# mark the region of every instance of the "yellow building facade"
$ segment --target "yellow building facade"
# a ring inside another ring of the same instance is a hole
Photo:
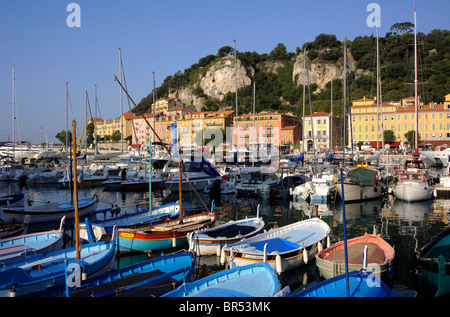
[[[414,147],[414,144],[408,144],[405,134],[410,131],[416,131],[415,97],[409,97],[397,102],[384,102],[378,105],[375,100],[365,98],[353,101],[351,109],[351,123],[353,134],[353,141],[355,145],[359,142],[376,146],[378,140],[380,148],[383,143],[383,130],[392,130],[399,145],[405,147]],[[450,144],[450,94],[445,97],[444,104],[431,103],[426,105],[419,99],[418,116],[419,146],[432,145]]]

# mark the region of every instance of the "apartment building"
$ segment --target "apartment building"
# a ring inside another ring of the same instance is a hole
[[[254,115],[252,114],[247,114],[241,115],[234,119],[233,126],[238,129],[234,134],[233,139],[234,144],[239,147],[248,146],[253,144],[270,143],[274,146],[300,146],[301,130],[297,117],[291,114],[283,114],[276,112],[272,112],[262,111]]]
[[[415,97],[409,97],[396,102],[384,102],[378,106],[375,100],[365,98],[353,101],[353,105],[351,109],[351,122],[354,144],[362,142],[376,146],[378,140],[381,147],[383,137],[383,130],[393,130],[395,137],[396,145],[403,147],[415,147],[409,144],[405,136],[407,132],[416,130]],[[433,102],[425,105],[419,97],[418,105],[418,128],[420,141],[418,146],[433,145],[450,144],[450,94],[445,97],[445,104],[438,104]]]
[[[304,126],[304,133],[303,138],[305,149],[305,151],[312,151],[315,144],[315,150],[319,151],[324,149],[339,148],[343,147],[343,119],[336,116],[332,116],[328,113],[322,112],[316,112],[311,115],[306,116],[303,118]]]

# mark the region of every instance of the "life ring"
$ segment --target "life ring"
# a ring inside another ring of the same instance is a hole
[[[67,168],[65,167],[67,166],[63,165],[61,166],[61,170],[63,170]]]
[[[47,168],[51,168],[53,166],[51,164],[47,164],[46,166]]]

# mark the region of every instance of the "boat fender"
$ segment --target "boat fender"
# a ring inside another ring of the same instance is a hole
[[[276,272],[279,276],[282,272],[282,270],[281,257],[280,255],[277,251],[276,254],[276,258],[275,256],[276,262]]]
[[[10,291],[10,297],[16,297],[16,291],[14,286],[13,285]]]
[[[61,170],[63,170],[67,168],[65,167],[67,166],[63,165],[61,166]]]
[[[305,264],[309,263],[308,262],[308,252],[305,247],[304,249],[303,247],[303,259]]]
[[[224,248],[221,249],[220,258],[220,264],[223,266],[225,263],[225,252]]]
[[[263,251],[263,262],[266,263],[267,263],[267,254],[268,256],[267,252],[267,248],[268,244],[266,243],[265,243]]]
[[[365,245],[363,253],[363,269],[367,269],[367,255],[368,247],[369,246]]]
[[[330,236],[327,236],[327,247],[328,249],[331,245],[330,238]]]
[[[434,197],[437,197],[437,190],[435,189],[434,188],[433,193]]]
[[[318,245],[318,252],[321,252],[322,250],[322,244],[319,240]]]
[[[172,247],[175,248],[176,246],[176,239],[174,236],[172,239]]]
[[[85,269],[83,266],[82,277],[82,281],[83,281],[87,279],[87,274]]]
[[[216,256],[220,256],[221,254],[221,244],[219,243],[216,248]]]

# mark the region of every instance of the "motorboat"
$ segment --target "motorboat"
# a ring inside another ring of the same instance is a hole
[[[427,200],[432,198],[434,188],[429,179],[430,177],[424,163],[418,159],[414,160],[408,160],[405,162],[404,169],[399,171],[398,176],[398,181],[393,189],[393,193],[396,198],[407,202]]]
[[[358,166],[349,170],[346,177],[337,181],[336,188],[341,199],[344,194],[344,202],[354,202],[375,199],[382,196],[382,183],[379,179],[377,170],[373,168],[362,166]],[[342,184],[344,188],[344,193],[342,193]]]
[[[187,178],[183,174],[181,180],[181,189],[183,192],[192,190],[191,184],[197,191],[203,191],[208,186],[212,186],[215,182],[223,180],[221,176],[212,166],[209,162],[203,160],[201,161],[192,161],[186,162],[182,165],[182,169]],[[165,186],[172,192],[179,192],[179,176],[178,172],[169,174],[169,177],[165,183]]]
[[[264,167],[244,167],[241,171],[241,179],[236,185],[235,190],[238,195],[254,195],[266,197],[271,194],[271,191],[277,191],[283,189],[283,185],[282,181],[275,173],[274,169],[262,166]]]
[[[300,185],[296,186],[292,192],[293,201],[298,202],[307,201],[313,204],[326,204],[332,202],[336,196],[337,192],[336,183],[337,179],[336,176],[338,165],[329,164],[327,165],[317,165],[313,166],[313,174],[312,179]]]

